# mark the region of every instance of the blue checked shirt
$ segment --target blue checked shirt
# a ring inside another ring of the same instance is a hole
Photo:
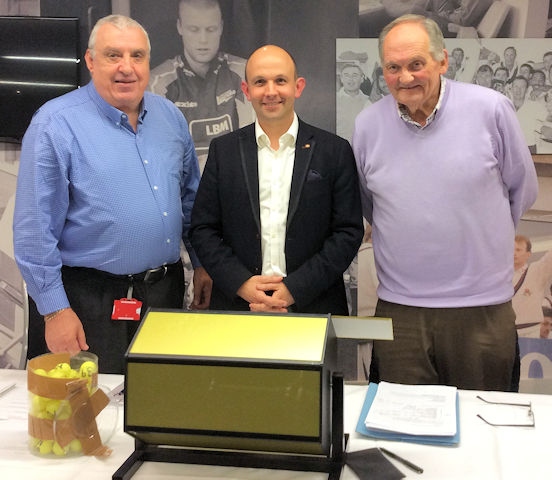
[[[187,239],[191,212],[200,177],[197,159],[186,121],[180,111],[170,101],[149,92],[145,93],[136,133],[131,127],[125,114],[103,101],[91,82],[86,86],[48,102],[36,113],[23,139],[17,187],[14,220],[14,247],[16,259],[30,294],[37,304],[39,312],[44,314],[69,306],[61,278],[61,265],[88,267],[116,274],[131,274],[178,261],[180,254],[180,241],[184,242],[196,267],[199,263]]]

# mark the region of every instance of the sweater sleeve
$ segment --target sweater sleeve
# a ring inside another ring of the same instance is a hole
[[[527,145],[520,125],[511,102],[505,97],[503,102],[498,103],[496,118],[501,140],[499,150],[502,179],[508,194],[513,222],[516,228],[522,216],[535,202],[538,192],[538,182],[534,163]]]

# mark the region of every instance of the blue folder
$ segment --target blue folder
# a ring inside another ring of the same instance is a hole
[[[356,429],[356,432],[366,436],[384,440],[399,441],[403,441],[431,445],[454,446],[458,445],[460,440],[459,403],[458,392],[456,398],[456,422],[457,426],[455,435],[449,436],[425,435],[414,435],[371,428],[367,428],[364,422],[376,395],[378,387],[377,383],[370,383],[368,387],[367,393]]]

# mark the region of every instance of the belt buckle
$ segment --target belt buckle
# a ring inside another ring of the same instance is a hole
[[[168,266],[164,265],[154,269],[147,270],[143,281],[146,283],[154,283],[160,280],[165,277],[167,271],[167,267]],[[151,277],[160,272],[162,271],[163,272],[159,279],[152,279]]]

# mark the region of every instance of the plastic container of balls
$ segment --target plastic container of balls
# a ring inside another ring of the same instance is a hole
[[[106,445],[116,430],[118,419],[118,404],[110,399],[106,389],[98,385],[98,359],[95,354],[83,351],[71,357],[68,353],[42,355],[29,360],[27,370],[28,402],[28,423],[29,449],[34,454],[45,457],[60,458],[84,455],[103,457],[111,454],[111,449]]]

